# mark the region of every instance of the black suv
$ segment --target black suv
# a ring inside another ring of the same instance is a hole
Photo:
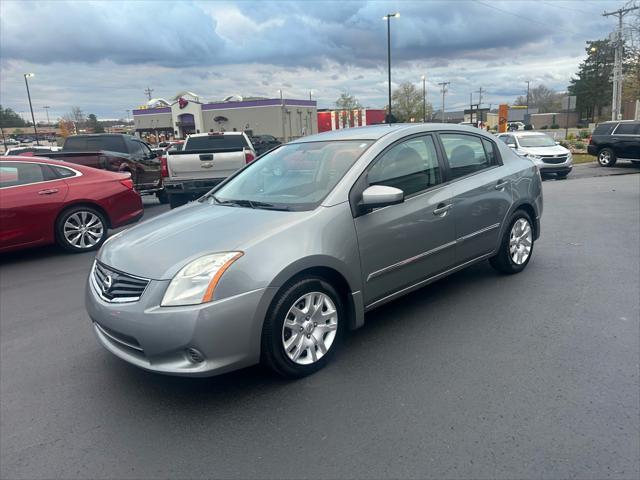
[[[598,124],[591,137],[588,147],[588,153],[597,157],[598,163],[604,167],[613,167],[618,159],[625,160],[630,160],[634,162],[640,162],[640,121],[612,121]]]

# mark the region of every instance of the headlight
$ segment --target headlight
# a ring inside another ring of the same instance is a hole
[[[534,161],[542,161],[542,157],[539,156],[534,154],[526,153],[525,152],[524,156]]]
[[[203,256],[193,261],[181,269],[174,277],[169,285],[161,303],[162,306],[176,306],[195,305],[211,301],[216,287],[221,277],[233,262],[242,256],[243,252],[222,252]]]

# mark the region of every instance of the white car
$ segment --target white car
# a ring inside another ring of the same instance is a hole
[[[512,148],[519,154],[532,160],[539,169],[542,175],[553,174],[560,178],[566,178],[572,169],[573,163],[571,152],[566,148],[562,146],[551,137],[543,133],[525,131],[523,132],[509,132],[498,135],[498,138]]]
[[[3,154],[6,156],[25,155],[36,156],[39,154],[45,154],[49,152],[55,152],[60,150],[60,147],[54,146],[37,146],[22,146],[10,148]]]

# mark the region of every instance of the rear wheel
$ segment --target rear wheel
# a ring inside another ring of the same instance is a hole
[[[342,335],[343,326],[345,322],[344,311],[340,297],[334,288],[324,280],[318,277],[304,277],[286,287],[277,296],[265,320],[262,336],[262,356],[266,365],[280,375],[293,378],[302,377],[313,373],[325,366],[334,354]]]
[[[508,229],[506,229],[501,242],[498,253],[490,259],[491,265],[497,270],[506,274],[512,274],[521,272],[527,265],[530,260],[533,250],[534,242],[532,221],[528,214],[522,210],[517,210],[512,217]]]
[[[603,148],[598,154],[598,162],[600,166],[607,167],[613,167],[617,160],[616,156],[612,149],[608,148]]]
[[[169,196],[166,191],[166,190],[163,189],[163,190],[157,192],[156,195],[158,199],[161,204],[165,204],[169,203]]]
[[[189,197],[185,195],[179,194],[169,194],[168,196],[168,200],[171,209],[179,207],[188,203]]]
[[[87,206],[80,206],[71,208],[63,212],[56,221],[56,241],[62,248],[68,251],[77,253],[89,251],[98,249],[106,239],[108,234],[107,229],[107,223],[103,214],[95,209]]]

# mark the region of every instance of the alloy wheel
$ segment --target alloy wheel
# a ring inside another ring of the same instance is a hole
[[[104,235],[105,229],[101,219],[92,212],[84,211],[77,211],[68,217],[65,222],[63,228],[63,233],[66,241],[71,245],[79,249],[88,249],[98,244]]]
[[[605,150],[605,151],[600,152],[599,156],[599,160],[600,164],[604,166],[608,166],[611,160],[610,152]]]
[[[533,240],[532,228],[527,219],[523,218],[519,218],[513,225],[510,233],[509,246],[509,254],[514,264],[521,265],[525,263],[529,257],[531,252]]]
[[[282,345],[288,358],[295,363],[301,365],[308,365],[316,362],[328,352],[335,340],[338,326],[338,315],[336,307],[330,296],[321,292],[310,292],[299,298],[290,308],[286,314],[282,330]]]

